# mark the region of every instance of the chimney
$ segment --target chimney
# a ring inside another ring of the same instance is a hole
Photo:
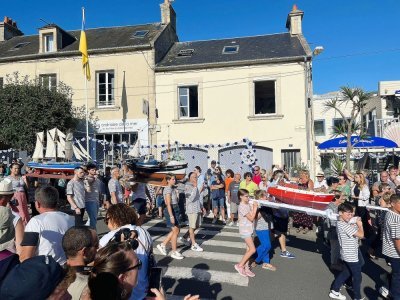
[[[176,32],[176,14],[171,4],[170,0],[164,0],[164,4],[160,4],[161,12],[161,23],[164,24],[170,24],[174,31]]]
[[[10,18],[6,16],[5,15],[3,22],[0,22],[0,42],[8,40],[16,36],[20,36],[24,34],[18,29],[17,24],[17,23]]]
[[[286,23],[286,27],[289,31],[291,35],[295,35],[302,34],[302,20],[304,13],[304,12],[298,9],[296,4],[294,4],[292,10],[288,15]]]

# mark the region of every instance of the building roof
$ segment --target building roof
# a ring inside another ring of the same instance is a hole
[[[154,42],[166,26],[159,23],[153,23],[151,24],[103,28],[87,29],[85,30],[87,37],[88,48],[89,54],[99,52],[106,51],[127,50],[137,48],[150,48]],[[79,45],[80,30],[73,31],[64,31],[74,38],[70,44],[55,52],[47,53],[39,53],[39,35],[20,36],[14,37],[6,41],[0,42],[0,61],[10,61],[26,59],[34,59],[44,57],[78,55]],[[137,31],[143,31],[141,30],[150,31],[143,37],[137,37],[133,38],[132,35]],[[15,50],[14,47],[22,43],[29,43]]]
[[[252,64],[282,61],[288,61],[304,59],[304,56],[310,57],[309,47],[303,36],[292,36],[288,33],[275,34],[236,38],[223,39],[203,41],[183,42],[176,42],[166,56],[157,65],[156,69],[160,71],[166,70],[202,68],[207,67],[215,67],[229,65]],[[233,46],[235,45],[239,46],[237,53],[223,54],[223,50],[225,46]],[[178,56],[178,52],[190,49],[194,50],[191,55]]]

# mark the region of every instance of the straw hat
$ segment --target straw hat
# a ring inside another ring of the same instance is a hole
[[[14,192],[11,180],[7,178],[3,179],[5,180],[0,181],[0,195],[10,195],[14,194]]]

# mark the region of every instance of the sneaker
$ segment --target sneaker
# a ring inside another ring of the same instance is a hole
[[[228,226],[232,227],[236,225],[235,224],[233,221],[229,223]]]
[[[255,272],[254,274],[248,266],[247,265],[244,269],[245,273],[247,276],[253,278],[251,277],[255,277]]]
[[[214,217],[212,223],[213,224],[215,224],[217,222],[217,218]]]
[[[191,250],[198,252],[202,252],[204,251],[203,248],[201,248],[196,242],[195,244],[191,246]]]
[[[189,246],[187,247],[191,246],[191,244],[190,240],[188,240],[182,237],[180,237],[178,238],[179,242],[180,242],[186,246]]]
[[[222,219],[222,222],[225,226],[226,224],[226,220],[224,219]]]
[[[207,217],[210,218],[214,218],[214,213],[211,211],[210,211]]]
[[[379,293],[383,298],[387,299],[389,295],[389,290],[384,286],[383,286],[379,288]]]
[[[235,222],[234,225],[235,227],[239,227],[239,226],[238,222]]]
[[[280,256],[285,258],[294,259],[295,257],[296,256],[290,253],[290,252],[286,250],[287,251],[281,251]]]
[[[344,283],[343,286],[346,290],[350,290],[353,291],[353,286],[348,284]]]
[[[235,264],[234,267],[237,272],[242,276],[244,277],[248,277],[248,276],[245,271],[245,268],[240,266],[239,264]]]
[[[161,244],[159,244],[158,243],[157,248],[161,254],[165,255],[166,257],[167,253],[165,245]]]
[[[339,292],[337,292],[333,290],[331,290],[329,294],[329,297],[332,299],[336,299],[343,300],[347,299],[345,298],[347,297]]]
[[[180,260],[184,258],[184,257],[180,252],[176,251],[172,251],[170,255],[172,258]]]

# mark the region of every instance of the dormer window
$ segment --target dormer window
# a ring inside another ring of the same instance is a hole
[[[239,45],[234,45],[232,46],[225,46],[223,49],[222,53],[225,54],[233,54],[238,53],[239,49]]]
[[[52,33],[48,33],[50,34],[44,34],[43,37],[43,48],[44,52],[53,52],[54,50],[54,34]]]

